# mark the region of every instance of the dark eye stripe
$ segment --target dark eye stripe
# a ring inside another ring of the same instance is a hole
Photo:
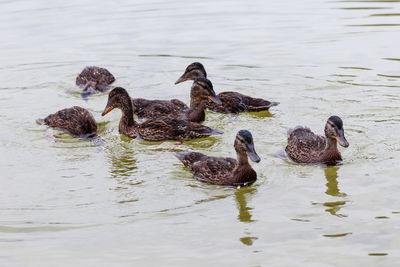
[[[238,138],[241,142],[245,143],[245,141],[240,135]]]

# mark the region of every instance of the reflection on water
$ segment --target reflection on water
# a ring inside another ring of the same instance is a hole
[[[119,145],[115,144],[111,144],[107,148],[108,156],[110,164],[110,176],[116,181],[116,185],[114,185],[109,189],[114,190],[119,192],[118,197],[117,204],[127,204],[139,201],[138,195],[133,187],[142,184],[143,182],[135,173],[137,169],[137,165],[136,156],[132,142],[123,142]],[[125,213],[124,215],[119,217],[127,217]],[[132,216],[131,212],[128,216]]]
[[[48,225],[44,226],[37,226],[29,227],[23,226],[25,227],[4,226],[0,226],[0,232],[7,233],[25,233],[44,232],[54,232],[71,230],[82,229],[96,226],[98,225],[91,225],[71,226],[66,226],[62,225],[58,226],[53,226]]]
[[[251,117],[256,118],[271,118],[275,116],[268,110],[263,110],[265,111],[255,112],[250,112],[248,113]]]
[[[345,193],[341,193],[339,188],[338,186],[338,182],[337,180],[338,176],[337,172],[339,168],[338,166],[333,166],[329,167],[326,167],[324,171],[325,173],[325,177],[327,181],[327,184],[326,182],[327,189],[325,193],[332,196],[343,197],[347,196],[346,195]]]
[[[338,171],[340,167],[338,166],[327,166],[324,170],[325,177],[327,181],[326,185],[326,189],[325,193],[330,196],[335,197],[343,198],[347,196],[347,194],[340,191],[338,180],[337,181],[338,175],[337,171]],[[328,208],[324,210],[332,215],[339,217],[347,217],[347,215],[338,213],[342,207],[346,205],[347,201],[348,200],[344,200],[340,199],[341,200],[334,201],[330,201],[322,203],[313,203],[313,205],[321,205]]]
[[[325,237],[335,238],[338,237],[343,237],[351,234],[353,233],[348,232],[348,233],[332,234],[328,234],[322,235]]]
[[[369,256],[386,256],[389,254],[387,253],[368,253]]]
[[[329,166],[331,167],[326,167],[324,171],[327,182],[326,184],[327,188],[325,192],[328,195],[336,197],[344,197],[347,195],[344,193],[340,192],[340,191],[337,180],[338,176],[337,172],[339,168],[338,166]],[[336,213],[346,204],[346,201],[336,201],[334,202],[326,202],[323,204],[325,207],[329,207],[325,210],[333,215],[340,217],[347,217],[347,215],[340,214]]]
[[[237,203],[238,211],[239,209],[238,219],[240,222],[247,223],[251,223],[256,221],[252,219],[252,217],[251,212],[252,208],[248,206],[247,200],[246,197],[253,194],[257,192],[257,189],[253,187],[246,187],[244,188],[236,189],[235,194],[235,198]],[[240,241],[245,245],[250,246],[253,244],[254,240],[256,240],[259,238],[252,236],[248,236],[252,233],[245,231],[246,236],[240,238]]]
[[[257,191],[257,189],[252,187],[253,188],[245,187],[245,188],[241,188],[236,190],[235,192],[235,196],[237,204],[239,211],[238,217],[239,221],[246,223],[253,222],[251,213],[249,212],[253,209],[247,206],[247,202],[246,195],[251,194],[252,194]]]
[[[133,146],[129,146],[129,143],[125,143],[124,145],[118,146],[112,146],[108,147],[107,152],[108,150],[108,156],[110,160],[110,176],[117,180],[119,185],[116,189],[127,189],[127,185],[134,185],[142,183],[137,181],[132,176],[137,168],[136,163],[136,159],[134,150]]]
[[[341,208],[343,206],[346,204],[346,201],[338,201],[334,202],[326,202],[323,204],[325,207],[329,207],[325,210],[332,215],[334,215],[340,217],[347,217],[347,215],[337,213]]]
[[[245,245],[249,246],[253,245],[253,242],[258,239],[257,237],[253,237],[247,236],[248,237],[244,237],[240,238],[240,241]]]

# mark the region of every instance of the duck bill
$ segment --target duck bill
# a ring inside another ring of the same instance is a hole
[[[175,83],[175,85],[188,80],[189,79],[185,77],[185,74],[183,74]]]
[[[261,159],[260,158],[256,152],[253,144],[246,144],[247,152],[247,153],[251,160],[258,163]]]
[[[115,108],[111,106],[108,107],[106,107],[102,114],[102,116],[104,116],[112,110]]]
[[[341,130],[339,130],[338,135],[337,137],[336,135],[336,139],[339,144],[343,147],[345,147],[345,148],[349,146],[349,144],[346,139],[344,135],[344,133],[343,129]]]
[[[219,105],[223,104],[222,103],[220,99],[216,96],[207,96],[207,98],[211,100],[213,102]]]

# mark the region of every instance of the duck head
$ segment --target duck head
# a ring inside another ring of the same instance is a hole
[[[256,162],[260,162],[260,158],[256,152],[254,146],[252,135],[248,130],[241,130],[237,133],[236,138],[234,144],[235,149],[239,155],[245,153],[249,156],[252,161]]]
[[[337,141],[340,145],[344,147],[348,147],[349,145],[344,135],[343,122],[341,118],[337,116],[331,116],[327,121],[326,125],[325,126],[325,134],[327,138],[333,139]]]
[[[201,63],[197,62],[195,62],[186,67],[184,74],[174,83],[176,84],[189,80],[194,80],[199,77],[203,77],[206,78],[207,76],[207,74],[204,67]]]
[[[217,97],[213,88],[211,81],[206,78],[196,78],[193,83],[192,87],[191,88],[191,98],[194,98],[202,100],[207,98],[217,104],[222,104],[221,100]]]
[[[128,93],[124,88],[120,87],[116,87],[109,93],[108,97],[108,101],[106,106],[102,114],[103,117],[105,115],[115,108],[118,108],[122,110],[132,109],[132,104],[131,99]]]

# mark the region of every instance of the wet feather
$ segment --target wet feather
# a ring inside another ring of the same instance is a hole
[[[95,66],[86,66],[82,71],[77,77],[76,80],[76,85],[77,85],[84,88],[84,90],[88,90],[90,88],[95,91],[97,91],[104,92],[108,90],[111,84],[115,81],[115,77],[106,69]]]
[[[78,106],[74,106],[74,107],[61,110],[53,114],[48,115],[47,117],[38,121],[44,124],[54,128],[62,130],[67,133],[75,137],[91,137],[96,135],[97,131],[97,125],[95,120],[93,116],[90,112],[83,108]]]

